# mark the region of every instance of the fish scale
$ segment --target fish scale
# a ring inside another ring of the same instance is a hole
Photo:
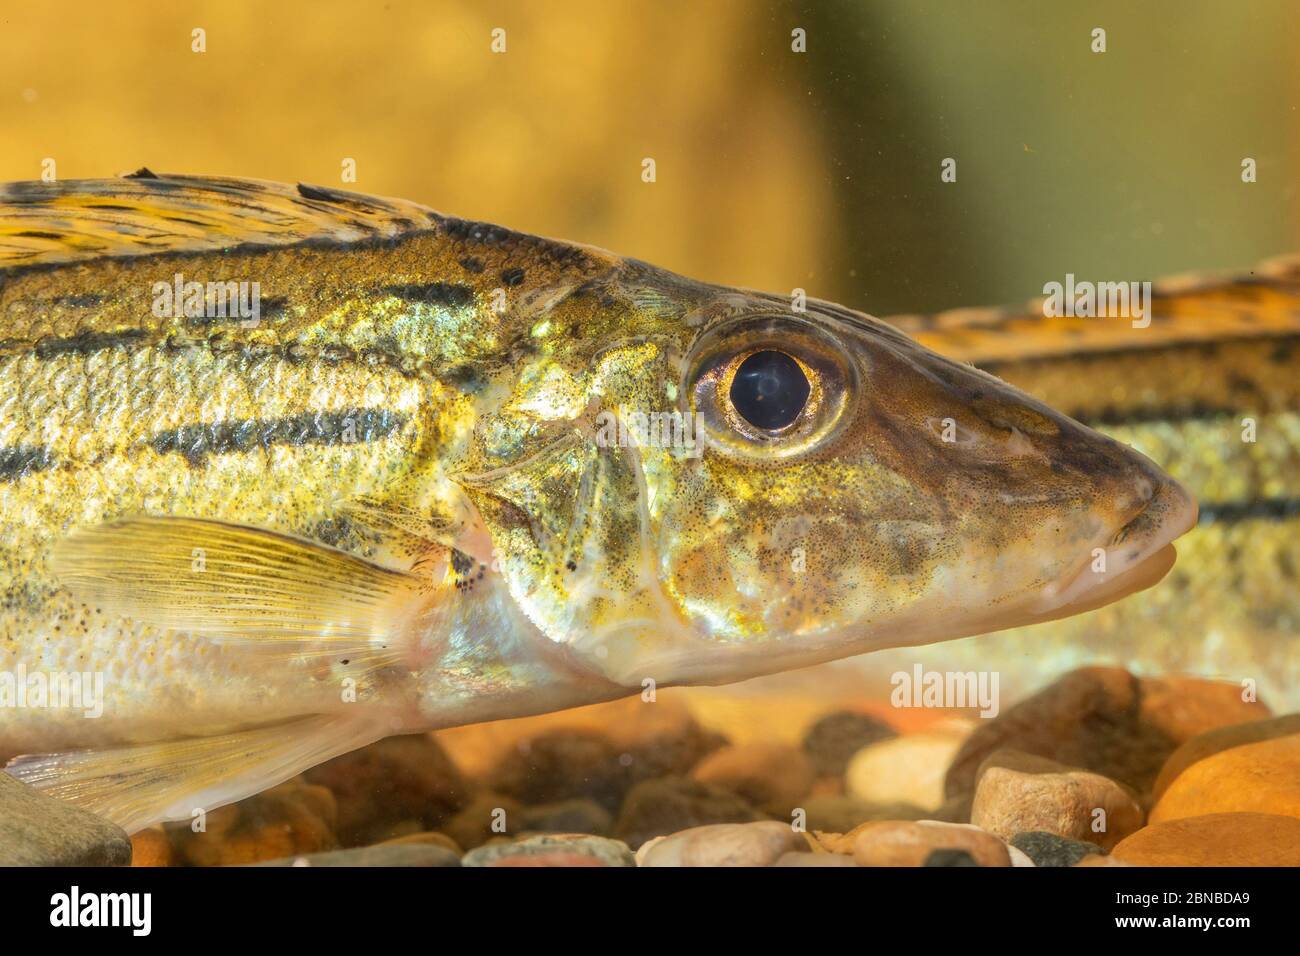
[[[1081,424],[1040,400],[964,363],[993,358],[1029,362],[1055,339],[1099,348],[1097,327],[1051,330],[946,321],[911,332],[818,299],[798,309],[781,297],[701,283],[601,251],[334,189],[141,173],[129,178],[0,187],[0,702],[16,674],[102,673],[103,714],[93,719],[62,706],[0,707],[0,751],[20,753],[9,773],[134,829],[236,800],[385,735],[533,714],[640,693],[649,685],[728,683],[882,649],[943,641],[1133,604],[1170,569],[1174,540],[1194,522],[1195,502],[1151,460]],[[669,414],[683,426],[656,439],[623,424]],[[249,304],[239,283],[257,283],[260,316],[218,307],[223,300]],[[750,357],[766,353],[766,384],[736,372]],[[1003,348],[982,357],[959,350],[998,341]],[[1185,326],[1204,342],[1207,327],[1193,314]],[[754,404],[785,394],[772,413]]]

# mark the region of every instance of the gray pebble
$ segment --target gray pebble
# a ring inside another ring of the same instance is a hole
[[[0,866],[129,866],[132,852],[130,839],[122,829],[103,818],[58,799],[44,795],[4,772],[0,772]]]

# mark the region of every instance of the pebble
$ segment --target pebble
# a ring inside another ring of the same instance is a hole
[[[667,704],[661,699],[652,704],[644,702],[639,698],[633,698],[635,706],[618,711],[605,730],[620,752],[620,761],[626,763],[631,781],[635,783],[670,775],[686,775],[704,758],[728,744],[726,737],[701,726],[684,706]]]
[[[845,787],[850,795],[874,804],[904,803],[916,806],[931,814],[945,803],[944,781],[952,760],[962,746],[969,729],[968,723],[947,722],[936,727],[870,744],[852,757],[845,772]]]
[[[1007,843],[1006,847],[1011,860],[1011,867],[1036,867],[1037,864],[1025,853],[1017,847]]]
[[[802,750],[811,762],[816,773],[823,776],[842,776],[852,756],[870,744],[896,736],[896,731],[881,719],[858,711],[842,710],[830,713],[818,719],[805,733],[801,742]]]
[[[89,867],[129,865],[132,859],[132,841],[121,828],[98,816],[59,799],[42,794],[0,770],[0,866],[68,866]]]
[[[613,820],[609,811],[593,801],[585,799],[575,799],[549,804],[522,808],[518,816],[520,832],[579,833],[597,835],[608,835],[612,832]]]
[[[1087,855],[1078,863],[1074,866],[1083,868],[1102,867],[1129,867],[1134,865],[1121,860],[1109,855]]]
[[[1140,678],[1142,723],[1155,729],[1179,744],[1215,728],[1267,719],[1272,716],[1270,709],[1261,702],[1242,700],[1243,689],[1240,683],[1179,676]]]
[[[556,730],[519,743],[505,754],[488,775],[486,782],[489,789],[509,796],[525,804],[544,804],[580,798],[592,800],[612,813],[617,811],[633,781],[628,764],[620,760],[623,752],[605,735],[587,730]]]
[[[626,767],[631,783],[660,776],[686,774],[701,757],[727,742],[722,736],[700,726],[689,708],[670,691],[660,691],[651,702],[637,696],[587,707],[524,718],[454,728],[438,732],[436,736],[467,775],[477,779],[487,778],[510,752],[529,748],[537,738],[557,733],[594,734],[609,741]]]
[[[857,855],[860,839],[865,857],[858,857],[858,866],[922,866],[933,849],[974,849],[976,860],[986,865],[1013,866],[1009,849],[1004,843],[969,823],[950,823],[932,819],[884,819],[881,821],[868,821],[843,834],[814,831],[811,840],[815,847],[828,852],[851,856]]]
[[[923,866],[934,850],[953,849],[967,851],[979,866],[1008,867],[1012,865],[1011,856],[1005,844],[996,837],[970,824],[954,824],[935,821],[878,821],[864,824],[832,844],[840,852],[849,847],[858,866]]]
[[[927,816],[939,821],[957,823],[970,823],[973,798],[973,793],[959,794],[947,798],[941,806]]]
[[[269,867],[458,867],[462,864],[460,855],[444,846],[433,844],[386,843],[368,847],[362,847],[287,857],[247,865]]]
[[[651,841],[637,853],[637,864],[643,867],[752,867],[771,866],[787,853],[803,852],[812,855],[807,840],[789,825],[775,820],[749,823],[721,824],[696,827]]]
[[[947,774],[945,791],[949,797],[974,793],[978,767],[996,750],[1012,749],[1052,759],[1071,767],[1092,771],[1128,786],[1141,796],[1149,793],[1162,765],[1180,743],[1213,727],[1269,717],[1269,712],[1261,703],[1242,703],[1237,684],[1189,678],[1139,679],[1122,668],[1088,667],[1069,673],[1040,692],[980,724],[962,746]]]
[[[630,867],[636,865],[635,858],[626,843],[608,838],[577,834],[532,836],[515,842],[495,842],[479,847],[465,855],[462,862],[464,866],[517,867],[575,866]]]
[[[404,819],[391,824],[384,825],[376,834],[377,842],[384,843],[391,842],[402,837],[427,832],[425,825],[421,819]]]
[[[1300,818],[1300,732],[1232,747],[1207,756],[1187,767],[1170,782],[1151,812],[1150,818],[1153,823],[1217,813],[1248,812],[1285,815]]]
[[[521,820],[525,812],[523,806],[516,801],[503,795],[489,792],[480,792],[450,820],[441,827],[441,831],[463,848],[470,849],[477,847],[496,837],[523,832]]]
[[[1213,729],[1188,740],[1173,753],[1162,767],[1153,789],[1153,797],[1158,800],[1171,783],[1185,770],[1201,760],[1231,748],[1300,733],[1300,713]]]
[[[971,823],[1007,842],[1023,831],[1046,831],[1073,840],[1090,840],[1108,849],[1143,825],[1144,817],[1142,807],[1131,793],[1119,784],[1101,775],[1065,766],[1048,759],[1012,750],[1001,750],[989,756],[981,766],[971,811]]]
[[[931,814],[923,808],[908,804],[875,804],[849,796],[821,796],[808,798],[803,804],[806,828],[811,830],[840,833],[848,832],[862,823],[874,820],[917,820],[927,818]]]
[[[854,843],[860,828],[868,825],[864,823],[844,833],[813,831],[811,835],[811,840],[814,850],[841,855],[852,855]]]
[[[1010,842],[1011,847],[1022,852],[1030,858],[1036,867],[1067,867],[1075,865],[1089,855],[1099,855],[1105,853],[1101,847],[1091,842],[1068,839],[1047,831],[1027,831],[1015,835]]]
[[[434,831],[428,831],[405,835],[385,841],[377,846],[406,845],[427,845],[440,846],[455,854],[458,860],[464,854],[464,850],[458,845],[454,839],[443,833]]]
[[[1124,863],[1143,866],[1300,866],[1300,820],[1290,816],[1256,813],[1217,813],[1151,824],[1120,842],[1110,856]]]
[[[131,867],[167,867],[176,865],[176,857],[169,838],[162,826],[154,826],[137,832],[131,835],[132,852]]]
[[[330,788],[338,804],[338,838],[344,846],[369,845],[406,832],[437,828],[463,807],[469,798],[470,785],[432,735],[418,734],[390,737],[312,768],[304,774],[306,781]]]
[[[713,752],[696,765],[691,777],[699,782],[720,787],[737,794],[756,807],[777,818],[790,819],[795,808],[800,807],[812,788],[814,781],[814,768],[799,748],[777,743],[752,743],[725,747]]]
[[[337,812],[334,796],[328,788],[292,780],[235,804],[214,809],[206,813],[203,832],[194,832],[191,822],[174,823],[167,827],[167,834],[178,857],[185,865],[214,866],[246,864],[337,849],[335,827]]]
[[[763,815],[744,799],[728,791],[682,777],[666,777],[637,784],[628,794],[615,824],[614,835],[634,848],[653,838],[708,824],[753,822],[764,819]]]

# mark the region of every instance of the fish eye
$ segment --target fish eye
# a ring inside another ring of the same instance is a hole
[[[709,444],[723,453],[769,461],[810,452],[836,432],[857,392],[857,365],[829,328],[802,317],[760,314],[734,317],[704,332],[694,345],[687,362],[684,386],[680,393],[705,430]]]
[[[777,431],[787,427],[796,421],[807,403],[811,390],[811,386],[799,363],[784,352],[765,348],[742,360],[734,375],[729,392],[730,401],[738,414],[755,427],[770,431]]]

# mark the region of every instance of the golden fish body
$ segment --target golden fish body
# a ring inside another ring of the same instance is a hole
[[[552,710],[641,691],[648,684],[721,683],[887,647],[936,641],[1067,616],[1155,583],[1174,559],[1170,542],[1196,521],[1192,499],[1150,461],[984,373],[933,354],[888,325],[839,307],[701,284],[604,252],[442,216],[416,205],[300,186],[142,175],[130,179],[8,186],[0,195],[0,673],[103,675],[102,715],[42,705],[0,709],[0,751],[28,753],[9,772],[134,827],[233,800],[384,735]]]
[[[520,350],[536,351],[529,315],[611,267],[613,260],[587,252],[466,225],[459,241],[436,233],[426,211],[385,204],[362,210],[333,245],[280,248],[311,233],[275,233],[276,202],[310,204],[247,184],[213,183],[193,188],[209,216],[254,199],[273,208],[248,250],[220,248],[227,233],[249,237],[250,223],[204,222],[191,230],[208,251],[76,258],[71,238],[14,237],[50,247],[9,261],[3,286],[4,346],[0,356],[0,521],[3,549],[0,649],[4,672],[103,673],[106,699],[99,719],[43,707],[11,708],[0,720],[0,752],[42,750],[213,733],[315,713],[375,710],[395,729],[523,711],[559,677],[503,638],[493,649],[493,630],[477,636],[427,714],[409,677],[369,673],[357,707],[343,697],[348,664],[317,673],[300,666],[268,667],[265,655],[78,602],[50,571],[50,548],[68,530],[134,515],[187,515],[280,531],[431,576],[448,571],[437,541],[462,518],[445,466],[464,457],[474,427],[503,391],[491,378]],[[54,220],[136,202],[142,224],[157,216],[149,191],[168,181],[126,180],[96,186],[35,186],[22,208]],[[258,281],[262,321],[158,313],[159,282],[174,289],[177,275],[186,283]],[[508,316],[491,311],[488,294],[499,287],[515,299]],[[427,230],[400,243],[393,239],[404,213]],[[588,700],[586,695],[532,703],[533,710]]]

